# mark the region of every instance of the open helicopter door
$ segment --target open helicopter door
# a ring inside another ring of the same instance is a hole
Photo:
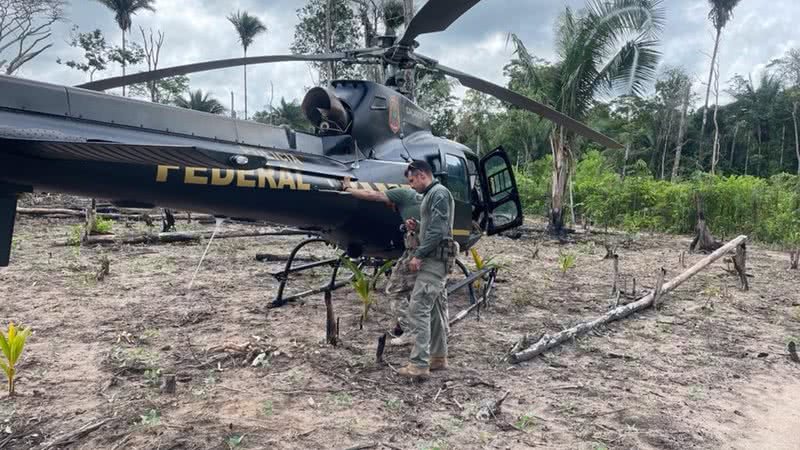
[[[479,160],[479,172],[481,180],[481,187],[484,195],[485,211],[488,216],[488,222],[486,226],[487,235],[493,235],[512,228],[519,226],[523,223],[523,216],[522,207],[510,160],[501,146]]]

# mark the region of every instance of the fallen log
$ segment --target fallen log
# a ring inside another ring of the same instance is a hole
[[[213,233],[210,229],[206,231],[174,232],[160,233],[147,233],[121,236],[113,235],[107,235],[89,236],[82,245],[109,245],[126,244],[130,245],[139,244],[160,244],[186,242],[198,241],[202,239],[209,239]],[[242,230],[218,231],[215,236],[215,239],[219,239],[268,236],[278,236],[307,235],[311,233],[302,230],[286,229],[274,230],[276,229],[256,229],[252,230]],[[56,246],[67,246],[74,245],[74,242],[67,240],[56,242]]]
[[[597,327],[623,318],[652,306],[655,296],[655,292],[659,290],[657,286],[655,291],[632,303],[613,309],[602,316],[593,320],[581,323],[571,328],[553,335],[546,334],[534,344],[526,349],[509,355],[509,362],[514,363],[529,360],[562,343],[587,333]],[[665,295],[738,246],[747,240],[747,236],[739,236],[704,258],[693,266],[665,284],[660,289],[660,296]]]
[[[57,218],[67,218],[72,217],[81,218],[85,218],[85,214],[84,210],[69,209],[63,208],[33,208],[17,207],[17,214],[21,215],[36,216],[43,216]],[[96,216],[104,219],[138,221],[144,221],[146,217],[152,217],[153,215],[146,212],[138,213],[131,212],[123,213],[97,212]],[[193,220],[214,222],[213,215],[203,214],[179,213],[181,214],[174,214],[175,220]]]

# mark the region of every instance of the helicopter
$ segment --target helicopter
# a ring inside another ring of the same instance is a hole
[[[119,207],[164,207],[287,225],[312,233],[344,250],[351,257],[397,258],[404,250],[400,214],[378,203],[359,200],[341,190],[347,179],[362,188],[382,191],[405,185],[404,171],[411,160],[425,160],[433,167],[435,176],[450,189],[455,200],[454,237],[465,252],[485,234],[492,235],[522,225],[523,211],[509,157],[501,147],[481,157],[462,144],[432,134],[429,114],[412,101],[405,74],[418,67],[452,77],[464,85],[550,120],[579,135],[611,147],[620,147],[614,140],[541,103],[493,83],[449,67],[416,52],[418,35],[444,31],[480,0],[428,0],[408,24],[402,36],[381,36],[373,47],[328,53],[255,56],[202,62],[98,80],[72,87],[0,75],[0,267],[9,263],[18,194],[32,191],[57,192],[107,199]],[[302,102],[302,110],[316,131],[309,133],[107,94],[101,91],[172,76],[240,66],[282,62],[327,62],[382,65],[386,76],[383,84],[362,80],[333,80],[329,86],[309,89]]]

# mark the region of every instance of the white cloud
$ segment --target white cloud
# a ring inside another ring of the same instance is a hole
[[[206,60],[241,56],[242,51],[232,27],[225,17],[238,8],[259,16],[270,30],[264,35],[259,36],[249,51],[248,55],[288,53],[297,19],[296,10],[304,5],[303,0],[236,0],[224,3],[210,0],[158,0],[155,5],[157,13],[143,12],[134,17],[134,40],[141,40],[138,26],[166,31],[166,38],[160,67]],[[558,15],[565,6],[580,8],[585,0],[483,0],[445,32],[421,37],[419,52],[440,60],[444,64],[503,84],[502,69],[512,55],[505,42],[507,33],[514,32],[522,38],[534,55],[553,60],[553,31]],[[787,49],[798,45],[796,22],[800,15],[800,3],[796,0],[748,0],[740,4],[723,35],[720,51],[723,87],[734,74],[753,74],[754,80],[770,60],[783,54]],[[663,65],[682,65],[699,80],[694,90],[704,93],[709,61],[708,57],[713,47],[713,30],[707,18],[708,2],[695,0],[670,0],[664,3],[667,10],[667,23],[663,35]],[[79,57],[81,53],[65,44],[71,27],[75,23],[85,30],[101,27],[108,40],[118,42],[121,34],[109,10],[96,1],[74,2],[69,13],[70,23],[59,24],[54,31],[56,46],[19,71],[19,76],[50,82],[72,85],[86,81],[83,74],[55,63],[56,58],[68,59]],[[306,63],[281,63],[248,67],[248,93],[250,113],[267,105],[271,82],[276,101],[282,97],[300,99],[313,82]],[[237,94],[237,109],[241,109],[243,83],[241,67],[192,75],[192,87],[208,90],[227,105],[232,91]],[[101,76],[117,75],[121,73],[117,66]]]

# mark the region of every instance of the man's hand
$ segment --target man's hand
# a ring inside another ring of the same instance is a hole
[[[342,187],[341,189],[342,191],[346,191],[350,186],[351,188],[351,179],[349,176],[345,176],[342,182]]]
[[[422,261],[422,260],[414,256],[408,264],[409,268],[412,272],[417,272],[421,269]]]
[[[407,230],[410,231],[416,231],[417,227],[417,223],[416,219],[412,218],[406,220],[405,225]]]

